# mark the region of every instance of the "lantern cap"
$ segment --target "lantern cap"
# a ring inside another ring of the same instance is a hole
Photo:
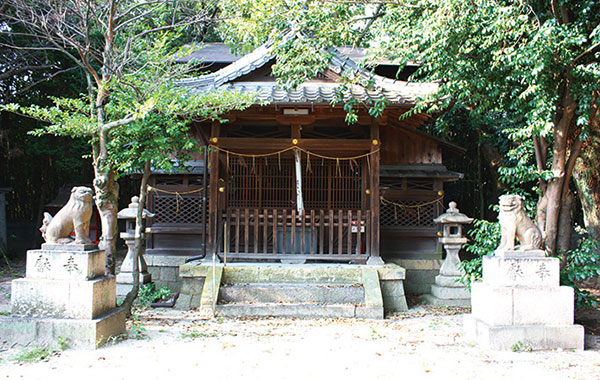
[[[460,213],[457,207],[457,202],[451,201],[448,208],[445,213],[432,220],[436,223],[447,224],[453,223],[451,224],[468,224],[470,223],[475,219],[467,217],[465,214]]]
[[[128,208],[123,209],[117,213],[117,219],[135,219],[137,215],[137,210],[139,206],[139,196],[135,196],[131,198],[131,202],[128,206]],[[144,208],[142,216],[144,218],[150,218],[154,217],[154,214],[145,209]]]

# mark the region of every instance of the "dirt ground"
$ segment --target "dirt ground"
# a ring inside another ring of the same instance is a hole
[[[409,312],[390,316],[380,321],[364,320],[269,318],[248,319],[220,318],[207,321],[200,320],[194,311],[180,311],[169,309],[149,309],[138,312],[136,318],[127,322],[130,338],[93,351],[68,349],[50,354],[41,361],[30,363],[17,360],[18,356],[34,348],[0,347],[0,379],[135,379],[203,378],[218,379],[395,379],[407,377],[418,379],[562,379],[600,380],[600,351],[496,352],[482,349],[465,339],[462,332],[462,318],[469,309],[451,308],[436,308],[419,304],[411,307]],[[5,273],[0,280],[0,311],[9,309],[10,277]]]

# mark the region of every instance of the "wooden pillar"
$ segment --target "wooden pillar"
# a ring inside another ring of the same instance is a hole
[[[206,255],[205,259],[211,260],[215,252],[218,236],[218,226],[220,221],[218,216],[219,182],[219,151],[215,149],[212,149],[209,154],[210,173],[209,192],[209,231],[208,235],[209,239],[209,250]],[[209,141],[211,145],[218,145],[218,140],[220,133],[220,124],[218,121],[214,121],[211,126],[211,136]]]
[[[372,141],[371,150],[371,154],[368,158],[370,161],[370,171],[369,175],[370,193],[371,226],[370,231],[371,235],[370,244],[370,256],[366,264],[377,265],[382,265],[383,261],[380,256],[380,206],[380,192],[379,188],[380,174],[379,170],[380,164],[380,154],[379,150],[381,146],[380,135],[380,125],[378,119],[373,119],[370,131],[370,136]]]
[[[436,242],[436,247],[435,252],[439,259],[442,259],[443,255],[443,248],[439,241],[439,237],[441,237],[442,231],[442,225],[438,223],[436,233],[437,235],[435,240]],[[433,189],[436,193],[436,197],[440,197],[444,195],[443,188],[443,182],[438,179],[434,179],[433,185]],[[442,199],[441,205],[437,204],[435,206],[435,212],[434,214],[436,218],[440,215],[445,212],[444,206],[444,202]]]

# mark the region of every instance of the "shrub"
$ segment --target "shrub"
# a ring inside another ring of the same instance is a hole
[[[562,261],[560,277],[561,284],[573,287],[575,291],[575,308],[588,307],[596,308],[598,305],[598,300],[589,292],[579,288],[579,285],[586,280],[600,275],[600,258],[598,249],[600,245],[600,241],[588,238],[580,240],[577,248],[558,256]]]
[[[139,304],[143,307],[148,307],[154,302],[168,299],[173,293],[168,287],[164,286],[158,289],[156,289],[155,283],[150,283],[144,285],[140,287],[138,294],[138,300]]]

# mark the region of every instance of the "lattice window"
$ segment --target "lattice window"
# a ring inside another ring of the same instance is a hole
[[[179,196],[158,194],[154,196],[154,208],[155,216],[153,222],[156,224],[199,224],[203,221],[201,217],[202,211],[202,198],[198,195],[183,195]]]
[[[359,161],[342,161],[322,160],[313,158],[311,165],[311,171],[303,177],[303,195],[305,199],[305,207],[308,209],[361,209],[362,203],[362,168]]]
[[[280,158],[274,157],[253,159],[234,156],[229,158],[229,169],[228,206],[233,207],[252,208],[259,207],[288,208],[292,206],[295,196],[293,190],[294,183],[293,168],[293,160],[288,158]]]
[[[156,215],[152,220],[152,225],[163,224],[201,224],[202,220],[202,198],[203,194],[202,179],[202,175],[195,175],[188,174],[184,175],[156,175],[151,182],[154,189],[149,192],[149,210]]]
[[[228,206],[244,208],[293,208],[296,200],[294,159],[288,158],[253,158],[229,157],[229,168]],[[308,167],[308,157],[303,153],[302,158],[302,186],[305,209],[361,209],[362,203],[362,169],[360,161],[343,161],[321,160],[313,156]]]
[[[428,202],[421,200],[400,200],[394,202],[406,207],[397,206],[399,205],[382,203],[380,207],[380,218],[382,226],[395,227],[435,227],[433,220],[437,215],[437,209],[438,205],[436,203],[419,206],[420,205]]]

